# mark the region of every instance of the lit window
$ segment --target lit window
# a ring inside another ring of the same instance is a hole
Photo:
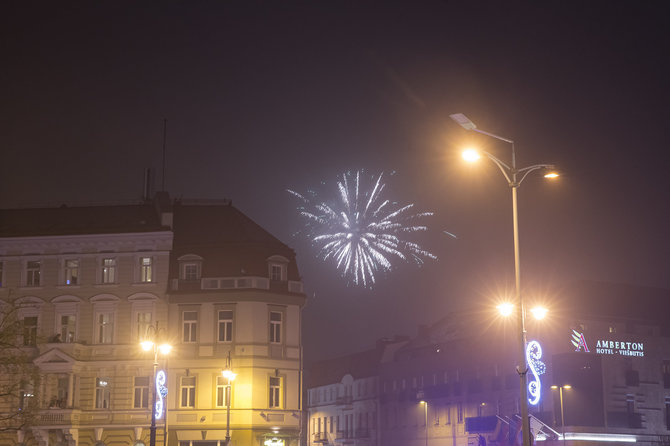
[[[134,399],[133,408],[148,408],[149,388],[150,383],[150,379],[147,375],[143,377],[134,377]]]
[[[79,260],[73,259],[65,260],[65,275],[64,279],[66,285],[78,285],[79,283],[78,277],[79,273]]]
[[[97,323],[97,335],[96,342],[99,344],[111,344],[113,341],[113,313],[98,313],[96,321]]]
[[[37,338],[38,316],[31,316],[29,317],[23,317],[23,346],[36,346]]]
[[[230,400],[230,393],[231,389],[226,378],[222,376],[217,376],[216,399],[216,407],[227,407]]]
[[[109,378],[96,378],[96,388],[95,409],[108,409],[110,406],[110,399]]]
[[[61,342],[70,343],[75,342],[76,316],[74,315],[60,315],[60,329],[59,333]]]
[[[282,312],[270,312],[270,329],[269,338],[271,343],[281,343]]]
[[[269,377],[269,408],[281,408],[281,377]]]
[[[184,311],[183,314],[183,339],[182,337],[184,343],[192,343],[197,341],[197,326],[198,316],[197,311]]]
[[[28,261],[26,264],[26,286],[40,286],[40,279],[41,261]]]
[[[102,262],[102,283],[108,284],[116,282],[116,267],[117,263],[115,258],[104,258]]]
[[[219,310],[218,313],[218,342],[232,342],[233,326],[233,310]]]
[[[180,379],[180,392],[181,396],[180,401],[180,407],[187,408],[195,408],[195,399],[196,381],[195,377],[191,376],[182,376]]]
[[[140,257],[139,261],[140,273],[140,282],[153,282],[153,257]]]

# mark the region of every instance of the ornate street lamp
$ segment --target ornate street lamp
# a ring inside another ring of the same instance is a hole
[[[165,342],[159,343],[160,333],[158,326],[158,321],[153,325],[147,326],[147,331],[144,338],[140,343],[141,348],[145,351],[153,351],[154,358],[153,365],[153,385],[151,413],[150,440],[150,446],[156,446],[156,419],[162,417],[165,405],[164,400],[165,395],[160,390],[167,389],[165,372],[161,371],[159,375],[157,371],[158,363],[158,353],[165,355],[169,354],[172,348],[170,344]],[[157,401],[158,392],[161,392],[161,400]]]
[[[227,421],[226,428],[226,435],[224,443],[225,446],[229,445],[230,439],[230,411],[232,392],[231,383],[236,379],[236,374],[232,370],[232,362],[230,353],[229,351],[226,363],[226,368],[222,372],[222,376],[227,379],[226,392]]]
[[[512,145],[511,166],[488,152],[481,152],[495,164],[500,170],[512,191],[513,228],[516,301],[518,305],[518,319],[520,336],[519,363],[517,369],[520,379],[520,398],[523,446],[531,446],[527,391],[527,377],[528,367],[526,363],[526,338],[524,301],[521,292],[518,223],[517,190],[523,181],[531,172],[539,170],[546,171],[544,177],[549,178],[555,178],[559,175],[555,171],[555,166],[550,164],[539,164],[517,169],[514,141],[476,128],[475,124],[464,115],[459,113],[450,115],[451,118],[465,129],[477,132],[510,144]],[[481,158],[480,151],[470,149],[463,152],[463,158],[469,162],[477,161]]]

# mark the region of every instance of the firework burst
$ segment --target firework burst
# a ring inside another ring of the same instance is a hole
[[[350,283],[370,288],[374,285],[377,273],[390,271],[394,261],[398,259],[420,265],[426,260],[438,258],[414,242],[407,239],[410,234],[427,230],[427,226],[416,223],[423,218],[434,214],[430,212],[414,213],[412,203],[401,206],[383,197],[384,186],[382,173],[377,177],[369,177],[371,187],[365,189],[365,174],[361,171],[343,173],[337,181],[337,199],[331,204],[320,199],[314,191],[304,195],[291,190],[287,191],[302,201],[298,209],[306,224],[306,232],[312,243],[319,251],[318,256],[325,261],[332,261]]]

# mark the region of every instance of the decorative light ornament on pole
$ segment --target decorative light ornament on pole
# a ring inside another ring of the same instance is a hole
[[[167,393],[167,381],[166,372],[162,370],[158,371],[158,355],[159,351],[163,355],[168,355],[172,347],[169,343],[165,343],[158,344],[159,333],[158,322],[156,324],[148,326],[144,339],[140,343],[141,348],[145,351],[153,351],[154,356],[153,367],[153,385],[151,413],[150,440],[150,446],[156,446],[156,419],[160,419],[163,415],[165,406],[164,400]]]
[[[227,413],[226,436],[224,442],[224,446],[227,446],[230,442],[230,408],[231,404],[232,392],[231,382],[235,380],[237,374],[232,371],[232,362],[230,353],[229,351],[227,358],[226,364],[226,368],[222,372],[222,376],[227,379],[226,392],[224,396],[226,400]]]
[[[523,297],[521,293],[520,272],[518,222],[517,190],[527,175],[536,170],[553,170],[556,166],[549,164],[539,164],[517,169],[515,149],[513,140],[478,129],[474,123],[464,115],[459,113],[450,115],[451,118],[465,129],[489,136],[512,145],[512,151],[511,166],[489,153],[482,151],[477,153],[481,153],[494,162],[505,178],[512,192],[513,227],[516,301],[518,302],[518,319],[520,336],[519,361],[517,369],[520,379],[520,394],[523,446],[531,446],[530,437],[530,427],[528,410],[527,375],[528,367],[526,363],[526,344],[525,311]],[[463,158],[471,162],[477,161],[479,157],[473,155],[472,152],[466,151]],[[554,172],[553,179],[559,175]]]

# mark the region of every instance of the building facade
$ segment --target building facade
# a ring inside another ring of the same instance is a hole
[[[220,446],[229,431],[232,445],[298,445],[300,434],[300,381],[301,377],[300,310],[305,300],[293,252],[227,202],[207,203],[174,202],[160,192],[154,200],[132,205],[0,210],[0,298],[22,323],[22,333],[18,342],[39,370],[38,382],[26,382],[21,392],[25,398],[37,398],[39,410],[29,426],[2,435],[1,445],[149,445],[155,369],[167,371],[165,409],[157,421],[157,443],[184,446]],[[146,353],[138,345],[146,337],[173,345],[168,355]],[[220,373],[229,364],[238,377],[229,386]],[[21,408],[4,406],[0,411],[11,412]]]
[[[646,445],[670,444],[670,340],[667,319],[670,293],[625,287],[617,292],[607,286],[568,288],[553,304],[554,314],[543,321],[527,321],[528,351],[528,380],[534,392],[528,391],[531,432],[536,444],[580,446],[634,442]],[[516,365],[519,348],[519,335],[516,322],[497,317],[493,309],[489,315],[476,312],[452,314],[429,327],[421,327],[417,335],[389,354],[381,357],[376,373],[377,389],[376,444],[388,446],[422,446],[512,445],[520,443],[520,380]],[[345,414],[348,409],[329,405],[327,384],[308,388],[312,445],[365,444],[366,439],[331,436],[318,433],[329,430],[327,409]],[[331,377],[332,386],[343,386],[335,378]]]

